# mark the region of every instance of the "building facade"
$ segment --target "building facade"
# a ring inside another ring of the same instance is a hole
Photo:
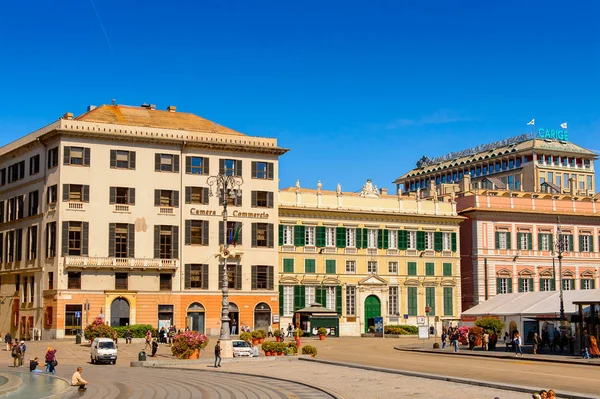
[[[539,132],[536,136],[528,134],[431,159],[425,156],[418,161],[416,168],[406,173],[394,181],[398,190],[407,193],[418,193],[422,197],[444,195],[453,192],[463,192],[472,189],[498,189],[511,191],[544,192],[582,196],[591,196],[595,195],[594,170],[594,161],[598,158],[594,153],[568,141],[545,138],[539,138]]]
[[[103,104],[74,119],[71,114],[0,149],[0,255],[2,262],[0,273],[0,329],[13,331],[13,336],[55,338],[71,335],[101,314],[111,325],[141,324],[186,327],[217,336],[220,327],[222,259],[217,256],[225,228],[235,240],[228,263],[231,317],[240,325],[267,328],[278,308],[277,281],[278,249],[276,245],[278,159],[286,150],[278,147],[276,139],[247,136],[192,114],[177,112],[174,106],[163,112],[152,106],[133,107]],[[221,220],[222,205],[206,180],[217,173],[242,177],[241,196],[230,199],[228,209],[229,221],[226,227]]]
[[[374,323],[374,317],[383,317],[385,324],[418,324],[418,316],[427,316],[425,307],[429,307],[429,319],[423,319],[440,329],[442,325],[458,322],[460,311],[460,278],[458,244],[458,227],[462,219],[456,215],[455,203],[430,200],[415,200],[387,194],[386,190],[379,190],[368,180],[361,193],[342,192],[340,187],[335,191],[324,191],[320,184],[317,190],[294,187],[279,191],[279,295],[281,326],[293,323],[293,312],[317,303],[336,312],[340,318],[339,335],[356,336],[367,331]]]
[[[557,291],[562,284],[563,290],[582,290],[593,289],[599,287],[600,257],[600,219],[597,212],[600,208],[595,197],[518,192],[499,190],[477,190],[458,195],[457,201],[458,214],[467,218],[461,225],[461,246],[462,308],[466,310],[499,294],[538,291]],[[563,253],[559,262],[559,252]]]

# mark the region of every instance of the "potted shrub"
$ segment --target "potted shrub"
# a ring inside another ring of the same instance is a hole
[[[303,336],[304,335],[304,331],[302,329],[298,328],[296,329],[295,329],[294,333],[294,337],[299,338]]]
[[[208,344],[209,340],[207,336],[195,331],[188,331],[175,335],[171,349],[173,355],[182,359],[197,359],[199,356],[200,350],[204,349]]]
[[[291,342],[287,344],[288,352],[286,353],[290,354],[290,351],[292,355],[297,355],[298,351],[298,347],[296,343],[297,342]]]
[[[317,354],[317,348],[311,345],[304,345],[306,346],[302,347],[302,354],[305,355],[309,355],[314,358]]]
[[[246,342],[250,342],[252,340],[252,336],[251,333],[247,332],[244,332],[240,334],[240,339]]]
[[[324,340],[326,335],[327,335],[327,330],[323,327],[319,327],[318,329],[318,333],[320,340]]]
[[[373,326],[369,326],[368,329],[368,333],[375,333],[375,327]]]
[[[265,356],[271,356],[273,347],[273,343],[271,342],[266,342],[261,345],[261,349],[265,352]]]
[[[113,338],[113,330],[111,327],[104,323],[104,319],[100,317],[96,317],[92,323],[85,328],[84,333],[84,338],[91,343],[96,338]]]
[[[258,344],[260,337],[260,332],[257,330],[254,331],[253,330],[251,334],[252,338],[252,345],[254,346]]]
[[[266,331],[261,329],[262,330],[257,330],[259,343],[263,343],[264,342],[267,335],[267,333]]]
[[[273,333],[274,337],[275,335],[276,341],[276,342],[280,342],[281,340],[281,333],[280,329],[275,329]]]

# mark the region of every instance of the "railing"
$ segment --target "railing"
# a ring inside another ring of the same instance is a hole
[[[67,210],[80,211],[81,211],[85,210],[83,202],[67,202]]]
[[[282,247],[282,251],[285,252],[295,252],[296,249],[295,246],[291,245],[283,245]]]
[[[304,252],[307,253],[316,253],[316,247],[314,246],[305,246],[304,248]]]
[[[113,212],[116,213],[130,213],[130,205],[124,204],[115,204],[114,207]]]
[[[399,252],[398,249],[387,249],[387,255],[398,255]]]
[[[406,256],[417,256],[418,252],[416,249],[407,249],[406,252]]]
[[[337,248],[335,247],[325,247],[324,249],[324,253],[330,254],[334,254],[337,253]]]
[[[442,252],[442,256],[445,257],[449,257],[453,255],[453,252],[448,250],[443,250]]]
[[[347,254],[357,254],[358,251],[357,248],[353,247],[346,247],[344,252]]]
[[[378,253],[378,249],[376,248],[367,248],[367,255],[377,255]]]
[[[92,257],[66,256],[64,259],[64,267],[91,268],[107,268],[154,269],[177,269],[179,265],[178,259],[165,259],[143,258],[125,258],[103,257]]]
[[[170,207],[160,207],[159,210],[159,214],[162,215],[173,215],[174,213],[174,208]]]

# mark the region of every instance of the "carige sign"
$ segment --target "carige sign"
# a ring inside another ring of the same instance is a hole
[[[556,130],[552,129],[552,130],[541,128],[538,130],[538,134],[539,138],[545,139],[549,139],[560,140],[568,141],[568,134],[567,130]]]

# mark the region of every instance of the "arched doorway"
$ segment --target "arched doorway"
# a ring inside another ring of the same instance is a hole
[[[205,327],[205,310],[204,306],[197,302],[189,305],[187,312],[187,325],[191,330],[201,332],[199,333],[204,333]]]
[[[233,327],[233,323],[235,319],[235,334],[232,328],[231,333],[232,331],[232,335],[236,335],[240,334],[240,329],[241,327],[239,323],[239,309],[238,307],[235,303],[231,302],[229,304],[229,310],[230,326]]]
[[[255,306],[254,312],[254,330],[262,329],[266,331],[271,323],[271,309],[269,305],[265,303],[260,303]]]
[[[365,319],[365,332],[368,332],[369,326],[375,326],[375,322],[374,317],[381,317],[381,303],[378,297],[374,295],[371,295],[366,298],[364,306],[365,311],[364,315]]]
[[[116,327],[125,326],[129,325],[130,317],[130,304],[125,298],[119,297],[114,300],[111,305],[111,314],[110,321],[111,327]]]

